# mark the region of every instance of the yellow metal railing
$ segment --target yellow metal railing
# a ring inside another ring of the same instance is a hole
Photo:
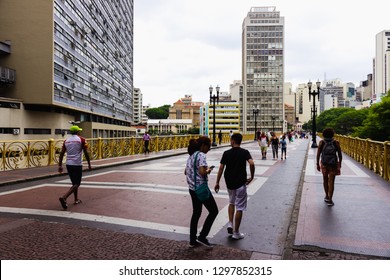
[[[0,171],[43,166],[48,166],[58,164],[58,159],[64,139],[49,139],[49,140],[21,141],[8,141],[0,142],[0,154],[1,158],[0,167]],[[390,181],[390,141],[382,142],[339,135],[334,136],[340,142],[343,152],[362,164],[379,175],[386,180]],[[143,141],[141,137],[132,137],[130,138],[95,138],[87,139],[92,160],[125,156],[134,155],[143,153]],[[150,145],[150,151],[153,152],[186,148],[191,138],[197,138],[199,135],[182,135],[178,136],[153,136]],[[253,134],[243,135],[243,141],[249,141],[253,140]],[[229,135],[225,135],[222,139],[222,143],[229,143],[230,139]]]
[[[51,139],[47,140],[42,140],[8,141],[0,142],[0,154],[1,158],[0,167],[0,171],[53,165],[58,163],[59,156],[64,140],[62,139],[56,140]],[[143,153],[143,141],[141,137],[132,137],[130,138],[95,138],[87,139],[89,146],[90,155],[92,160],[117,157],[139,154]],[[157,152],[167,150],[186,148],[191,138],[197,138],[199,135],[185,135],[183,136],[157,136],[152,138],[149,148],[151,152]]]
[[[59,155],[63,144],[64,139],[50,139],[48,140],[32,140],[10,141],[0,142],[0,154],[1,158],[0,167],[0,171],[46,166],[58,164]],[[95,138],[87,139],[89,146],[91,160],[110,158],[140,154],[144,152],[142,137],[132,137],[130,138]],[[181,135],[179,136],[156,136],[152,137],[149,148],[151,152],[155,152],[185,148],[188,146],[190,139],[198,137],[200,135]],[[230,135],[224,134],[221,143],[230,143]],[[243,136],[243,141],[248,141],[253,140],[253,134],[247,134]]]
[[[339,135],[335,135],[335,139],[339,141],[341,145],[342,151],[354,159],[379,175],[386,180],[390,182],[390,141],[383,142],[375,141],[368,139],[364,139],[358,138]]]

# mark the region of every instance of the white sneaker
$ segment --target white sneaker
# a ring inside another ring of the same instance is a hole
[[[235,232],[234,234],[233,232],[232,238],[236,240],[243,239],[244,238],[244,234],[239,232]]]

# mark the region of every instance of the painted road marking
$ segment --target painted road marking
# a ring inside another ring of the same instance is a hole
[[[353,175],[345,175],[341,174],[340,177],[357,177],[368,178],[369,176],[360,168],[350,160],[343,160],[342,163],[348,166],[355,174]],[[322,173],[321,173],[316,170],[316,166],[315,161],[314,159],[307,159],[307,163],[305,173],[309,176],[321,176],[322,178]]]

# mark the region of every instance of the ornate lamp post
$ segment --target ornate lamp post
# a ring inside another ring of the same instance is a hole
[[[256,142],[257,138],[257,115],[259,114],[259,110],[260,109],[257,108],[253,109],[253,113],[255,121],[255,126],[254,139]]]
[[[315,102],[316,96],[317,94],[318,98],[318,102],[319,101],[320,87],[321,83],[318,81],[316,82],[317,90],[311,91],[312,86],[312,82],[310,81],[308,82],[309,96],[309,102],[311,98],[312,95],[313,97],[313,107],[311,112],[313,113],[312,122],[313,123],[312,128],[312,143],[311,147],[313,148],[317,148],[318,146],[316,140],[316,116],[317,110]]]
[[[213,90],[213,87],[211,86],[209,87],[210,97],[210,104],[213,103],[213,135],[212,146],[217,146],[216,140],[216,136],[215,129],[216,131],[215,122],[215,102],[216,100],[218,104],[219,98],[219,92],[220,88],[217,84],[216,89],[217,95],[213,94],[215,95],[212,94]]]

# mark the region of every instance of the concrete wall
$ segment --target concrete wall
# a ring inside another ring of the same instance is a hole
[[[39,104],[52,104],[53,94],[53,41],[54,43],[53,34],[53,1],[41,0],[28,1],[22,0],[0,0],[0,40],[9,40],[11,43],[11,55],[0,58],[0,64],[6,67],[16,70],[16,83],[7,93],[9,98],[20,98],[24,103]]]

